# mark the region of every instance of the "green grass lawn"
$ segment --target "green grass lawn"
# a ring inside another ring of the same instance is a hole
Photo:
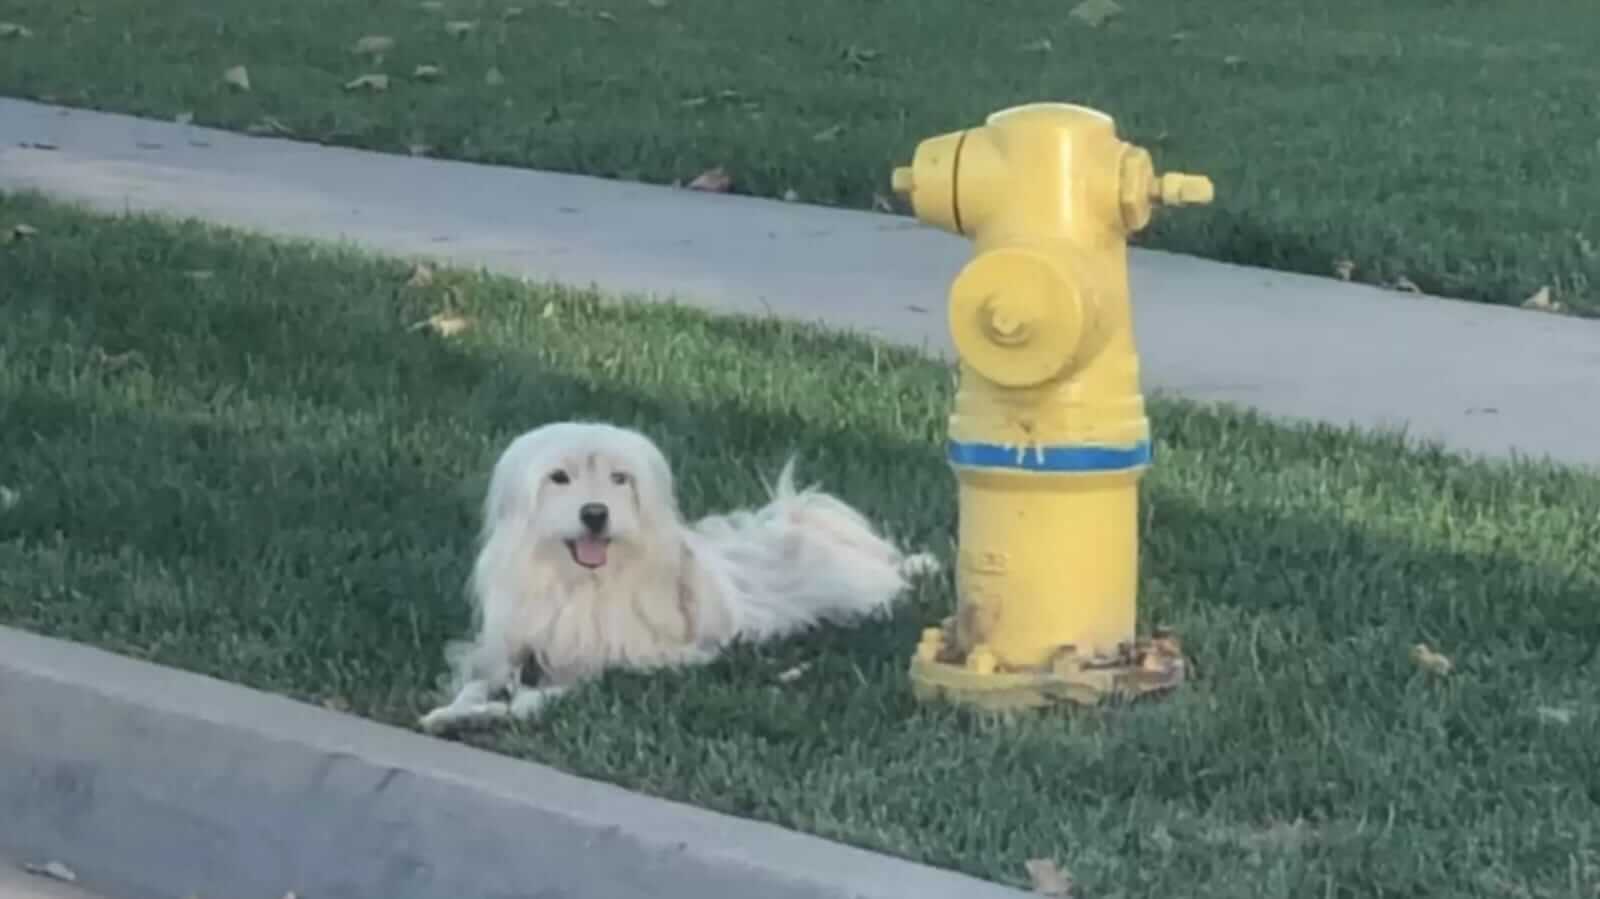
[[[893,620],[740,651],[707,669],[652,677],[614,676],[562,706],[543,725],[479,737],[484,745],[632,787],[1009,882],[1024,881],[1024,861],[1050,856],[1072,872],[1082,897],[1593,896],[1600,887],[1600,552],[1600,479],[1554,468],[1481,464],[1333,429],[1276,426],[1254,416],[1161,400],[1152,404],[1161,460],[1146,481],[1142,617],[1179,628],[1202,677],[1165,701],[1102,711],[1058,710],[1004,722],[913,701],[904,670],[920,629],[950,608],[947,585],[925,584]],[[691,515],[753,501],[791,447],[814,476],[892,528],[949,558],[954,482],[940,454],[951,373],[914,354],[781,324],[719,318],[449,272],[415,288],[403,263],[150,221],[96,219],[18,196],[0,197],[0,232],[26,221],[37,233],[0,246],[0,621],[409,725],[434,699],[444,641],[463,635],[476,508],[492,458],[516,432],[551,419],[594,416],[646,429],[676,462]],[[1455,659],[1455,674],[1433,677],[1408,661],[1409,646],[1424,641]],[[450,337],[411,327],[444,309],[468,324]]]
[[[1108,110],[1165,165],[1209,173],[1218,182],[1218,205],[1158,221],[1147,243],[1220,259],[1327,275],[1348,260],[1358,280],[1389,284],[1403,277],[1432,293],[1517,304],[1545,285],[1576,311],[1600,310],[1600,69],[1593,61],[1600,7],[1594,0],[1407,0],[1220,0],[1122,0],[1123,14],[1095,28],[1069,15],[1077,0],[819,0],[775,5],[744,0],[249,0],[0,0],[0,20],[26,26],[33,36],[0,40],[0,93],[170,118],[188,112],[199,123],[290,133],[304,139],[669,183],[724,165],[739,191],[867,207],[921,138],[977,123],[992,110],[1037,98],[1086,102]],[[366,35],[395,40],[381,61],[351,52]],[[382,94],[342,86],[368,72],[391,77]],[[232,90],[221,75],[236,64],[247,67],[251,91]],[[414,78],[418,65],[439,67],[437,81]],[[452,36],[448,22],[474,24]]]

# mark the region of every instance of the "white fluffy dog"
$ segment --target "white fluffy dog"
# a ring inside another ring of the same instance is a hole
[[[791,634],[824,620],[843,621],[885,610],[907,586],[906,578],[938,567],[926,553],[906,557],[857,511],[824,491],[795,489],[791,459],[765,507],[686,523],[679,512],[671,468],[660,450],[644,435],[608,424],[568,423],[549,424],[521,435],[505,450],[494,467],[486,497],[481,546],[469,583],[476,637],[447,651],[453,670],[455,699],[421,718],[423,730],[440,733],[508,718],[530,718],[574,687],[611,668],[648,669],[706,663],[734,640],[756,641]]]

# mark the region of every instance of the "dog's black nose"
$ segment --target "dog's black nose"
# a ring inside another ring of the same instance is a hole
[[[600,503],[589,503],[582,506],[579,511],[579,517],[581,522],[590,532],[598,534],[604,531],[608,522],[609,513],[607,505]]]

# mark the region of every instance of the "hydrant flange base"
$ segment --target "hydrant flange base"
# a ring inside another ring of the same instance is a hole
[[[943,637],[954,625],[948,618],[941,628],[929,629],[909,669],[914,694],[921,700],[942,700],[995,712],[1040,708],[1065,702],[1092,707],[1112,700],[1129,701],[1172,691],[1186,682],[1188,665],[1176,638],[1166,633],[1122,647],[1115,657],[1081,658],[1068,648],[1049,670],[977,672],[957,660],[942,657]]]

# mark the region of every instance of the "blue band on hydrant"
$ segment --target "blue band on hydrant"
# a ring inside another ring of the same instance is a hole
[[[1147,440],[1128,447],[1114,447],[1083,445],[1031,447],[1009,446],[975,442],[949,441],[948,458],[953,465],[982,468],[999,468],[1040,472],[1071,473],[1086,473],[1119,471],[1149,465],[1153,457],[1152,444]]]

